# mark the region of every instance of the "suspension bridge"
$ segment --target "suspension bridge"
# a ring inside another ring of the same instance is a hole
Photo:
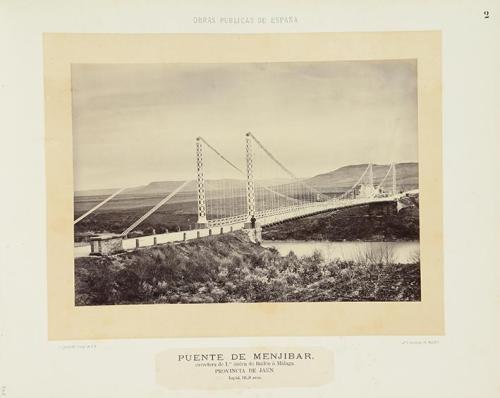
[[[307,180],[298,177],[291,171],[252,133],[247,133],[245,137],[246,164],[244,168],[238,166],[202,137],[196,138],[196,174],[192,180],[183,181],[120,234],[104,234],[91,238],[90,244],[75,246],[75,257],[108,254],[172,242],[185,241],[244,229],[259,242],[261,227],[344,208],[379,202],[401,202],[410,192],[398,192],[396,163],[390,164],[384,176],[375,185],[373,164],[368,164],[355,183],[342,193],[325,193],[308,184]],[[150,235],[131,238],[129,235],[143,222],[160,208],[175,201],[176,195],[194,185],[197,220],[195,227],[189,230]],[[74,220],[75,225],[124,192],[126,188],[121,188]]]

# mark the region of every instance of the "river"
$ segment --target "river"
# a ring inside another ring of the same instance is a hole
[[[383,242],[373,242],[351,241],[338,242],[322,241],[295,241],[291,240],[281,241],[277,241],[266,240],[262,242],[262,246],[267,247],[273,247],[277,249],[281,255],[286,256],[291,250],[298,256],[312,255],[315,251],[319,251],[326,260],[332,260],[336,259],[348,261],[362,262],[403,263],[412,263],[419,259],[419,241]]]

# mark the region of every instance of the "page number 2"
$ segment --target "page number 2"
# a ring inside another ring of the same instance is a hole
[[[490,16],[490,12],[486,10],[486,11],[483,12],[483,15],[485,19],[488,19]]]

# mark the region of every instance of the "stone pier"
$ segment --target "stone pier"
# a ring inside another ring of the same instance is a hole
[[[105,256],[110,255],[124,251],[123,246],[123,237],[120,235],[101,235],[94,237],[90,238],[90,244],[91,250],[90,255]]]

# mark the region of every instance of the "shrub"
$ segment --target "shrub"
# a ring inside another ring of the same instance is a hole
[[[75,258],[76,305],[130,304],[135,303],[197,303],[317,301],[389,301],[420,300],[420,264],[392,264],[390,251],[374,249],[359,253],[359,261],[325,261],[319,252],[299,258],[293,252],[282,258],[276,250],[267,249],[249,242],[243,234],[236,233],[222,236],[215,236],[177,245],[170,244],[126,253],[109,258]]]

